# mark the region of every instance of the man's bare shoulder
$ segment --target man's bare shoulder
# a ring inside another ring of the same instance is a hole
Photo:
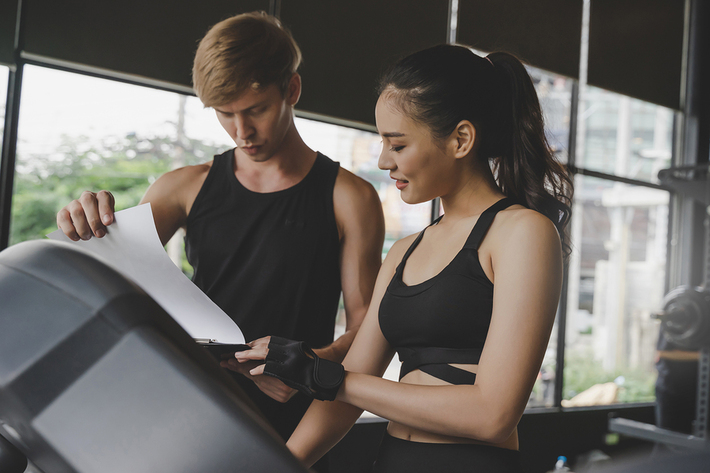
[[[346,193],[353,192],[358,193],[374,191],[374,187],[369,182],[350,171],[342,167],[339,170],[336,180],[335,187],[335,192],[342,192]]]
[[[362,222],[374,217],[385,219],[382,215],[382,206],[379,195],[373,186],[364,179],[354,174],[346,169],[341,168],[338,172],[338,176],[335,180],[335,187],[333,190],[333,205],[335,208],[335,218],[341,223],[347,220],[358,221]]]
[[[168,181],[171,183],[183,185],[196,180],[204,181],[212,166],[213,161],[208,161],[210,162],[181,167],[170,171],[162,175],[160,179]]]
[[[181,167],[167,172],[157,179],[152,186],[157,188],[179,193],[190,192],[190,189],[196,186],[201,187],[212,165],[212,161],[205,163]]]
[[[171,205],[177,205],[188,210],[203,184],[212,165],[212,161],[209,162],[196,165],[185,166],[168,172],[164,174],[153,183],[148,190],[143,200],[157,203],[162,202]]]
[[[335,184],[333,194],[333,201],[335,217],[340,237],[358,235],[367,237],[362,241],[367,241],[374,247],[379,246],[378,252],[381,248],[384,235],[384,216],[378,193],[370,183],[345,169],[340,168]]]
[[[356,208],[372,208],[372,206],[380,206],[379,197],[375,189],[369,182],[349,171],[341,167],[337,176],[334,189],[334,205],[351,206],[351,210],[356,210]]]

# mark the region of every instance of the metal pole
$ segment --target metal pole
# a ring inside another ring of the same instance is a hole
[[[710,381],[710,348],[706,346],[701,349],[698,367],[698,381],[696,407],[696,418],[693,425],[694,429],[694,436],[703,439],[707,439],[707,429],[708,425],[707,420],[709,395],[710,391],[708,385]]]
[[[14,71],[10,72],[9,76],[2,146],[2,153],[0,163],[0,251],[6,248],[9,243],[11,212],[11,204],[13,192],[15,163],[21,89],[22,85],[23,65],[18,63]]]
[[[9,74],[2,146],[2,151],[0,157],[0,251],[6,248],[9,243],[12,198],[13,192],[19,112],[23,72],[23,64],[20,54],[22,47],[22,10],[23,0],[17,0],[17,11],[13,52],[15,65]]]
[[[565,353],[567,302],[568,304],[568,294],[567,296],[569,277],[569,263],[565,262],[563,273],[563,279],[561,295],[557,315],[557,345],[556,356],[555,379],[553,405],[560,408],[563,397]]]

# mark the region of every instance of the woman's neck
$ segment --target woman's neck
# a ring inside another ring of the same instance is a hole
[[[476,167],[469,167],[470,171],[461,173],[456,186],[446,195],[441,196],[442,205],[449,220],[463,218],[479,214],[505,196],[497,185],[487,161]]]

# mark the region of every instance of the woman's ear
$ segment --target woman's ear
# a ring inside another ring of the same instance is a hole
[[[462,120],[454,130],[451,136],[451,141],[453,148],[455,158],[462,158],[468,155],[473,150],[476,143],[476,128],[469,120]]]

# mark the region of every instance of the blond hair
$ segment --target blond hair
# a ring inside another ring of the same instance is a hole
[[[201,41],[196,52],[193,68],[193,88],[205,107],[213,107],[227,104],[235,100],[248,88],[259,89],[275,83],[284,96],[290,79],[297,70],[301,61],[301,51],[289,31],[284,28],[278,19],[263,12],[253,12],[238,15],[222,21],[213,26]]]

